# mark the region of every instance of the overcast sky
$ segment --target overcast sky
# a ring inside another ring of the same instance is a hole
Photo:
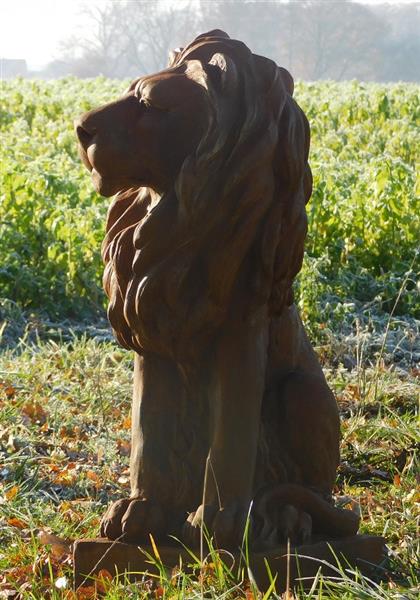
[[[59,42],[70,35],[78,32],[83,25],[82,8],[88,2],[80,0],[0,0],[0,57],[7,58],[22,58],[27,60],[29,68],[34,69],[40,68],[59,55]],[[417,3],[413,0],[362,0],[366,4],[400,4]],[[89,4],[100,4],[102,0],[90,0]],[[171,0],[175,3],[180,0]],[[168,4],[172,1],[167,0]]]

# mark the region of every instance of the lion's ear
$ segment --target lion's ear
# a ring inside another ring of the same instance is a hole
[[[230,39],[230,36],[225,32],[219,29],[215,29],[210,31],[209,31],[199,35],[195,38],[194,43],[198,40],[200,40],[208,38],[215,38]]]
[[[232,87],[236,86],[237,80],[237,69],[233,60],[229,56],[219,53],[215,53],[208,63],[203,66],[214,87],[221,92],[229,91]]]
[[[169,52],[169,56],[168,57],[169,61],[168,64],[168,68],[170,68],[176,65],[178,59],[184,49],[185,48],[177,48]]]

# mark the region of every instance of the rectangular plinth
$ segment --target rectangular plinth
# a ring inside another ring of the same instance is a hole
[[[327,540],[291,548],[289,558],[285,546],[264,552],[250,553],[249,559],[251,571],[259,588],[263,591],[269,587],[270,581],[267,571],[266,560],[272,574],[276,579],[276,586],[278,593],[286,589],[287,573],[291,587],[299,578],[306,578],[305,587],[311,583],[310,579],[315,577],[320,568],[324,575],[338,575],[334,570],[319,561],[325,561],[337,567],[337,557],[344,566],[350,565],[358,568],[364,573],[369,575],[385,558],[385,543],[383,537],[359,535],[337,540]],[[75,587],[89,584],[89,578],[95,577],[102,568],[116,577],[126,576],[132,581],[143,577],[145,572],[156,574],[157,568],[147,555],[154,556],[153,547],[145,545],[141,547],[100,538],[76,541],[74,547],[74,559]],[[158,546],[159,554],[164,566],[171,569],[179,565],[180,557],[186,569],[192,562],[192,557],[180,547]],[[239,565],[241,558],[239,553],[231,553],[235,560],[235,567]]]

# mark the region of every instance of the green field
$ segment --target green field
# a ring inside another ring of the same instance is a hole
[[[308,207],[310,226],[304,269],[296,288],[303,315],[314,336],[326,339],[329,330],[351,334],[356,317],[363,327],[383,330],[383,316],[390,314],[400,293],[394,313],[401,316],[420,312],[414,279],[414,261],[419,229],[419,205],[416,199],[415,162],[419,155],[418,129],[420,114],[418,85],[380,85],[351,82],[298,84],[295,96],[307,114],[312,127],[311,165],[314,173],[314,194]],[[101,314],[105,303],[100,281],[102,269],[99,251],[108,201],[95,194],[88,174],[78,159],[73,128],[73,119],[90,108],[116,97],[124,88],[125,83],[103,79],[84,81],[70,78],[49,83],[23,80],[3,83],[1,94],[1,117],[2,151],[0,225],[0,296],[16,302],[19,309],[45,313],[56,321],[65,318],[81,319]]]
[[[108,201],[95,194],[88,174],[78,159],[72,122],[81,112],[114,98],[124,89],[125,83],[101,79],[86,81],[71,79],[49,82],[21,80],[2,83],[0,125],[2,139],[0,225],[0,352],[0,592],[20,590],[20,598],[75,598],[67,591],[72,579],[70,558],[47,533],[70,539],[97,534],[98,519],[110,500],[127,492],[131,355],[112,343],[104,318],[100,250]],[[296,592],[296,598],[337,598],[418,599],[418,531],[415,526],[419,513],[416,396],[420,349],[418,343],[419,294],[416,285],[417,257],[420,229],[419,182],[416,189],[416,162],[419,158],[420,90],[415,84],[386,85],[326,82],[298,84],[295,97],[307,114],[312,128],[311,165],[314,175],[314,194],[308,206],[310,225],[305,262],[296,287],[296,298],[338,401],[342,418],[342,463],[335,488],[338,496],[351,496],[362,514],[362,531],[385,535],[391,550],[390,558],[375,583],[341,573],[336,583],[322,580],[312,594]],[[138,598],[202,598],[202,584],[207,598],[259,598],[242,578],[215,567],[205,567],[199,580],[183,572],[130,588],[109,587],[107,599]],[[56,584],[65,576],[67,588],[59,589]]]
[[[400,300],[397,313],[404,314],[419,308],[411,273],[419,229],[419,204],[416,209],[415,161],[420,149],[418,131],[420,108],[418,86],[361,84],[355,82],[299,84],[294,96],[306,112],[312,127],[311,165],[314,173],[314,194],[308,208],[310,223],[306,264],[300,282],[300,298],[306,319],[312,323],[332,319],[354,309],[347,304],[356,303],[358,307],[367,303],[378,312],[391,310],[404,278],[408,276],[406,290]],[[49,83],[23,80],[3,83],[1,94],[1,117],[2,149],[0,233],[0,294],[18,303],[19,307],[45,310],[49,315],[78,317],[94,313],[104,305],[100,282],[102,268],[99,253],[108,201],[94,194],[88,174],[78,159],[72,120],[83,112],[116,97],[124,88],[124,83],[101,79],[86,81],[65,79]]]

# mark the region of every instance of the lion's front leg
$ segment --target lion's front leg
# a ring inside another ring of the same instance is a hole
[[[218,341],[217,355],[213,380],[214,386],[210,401],[212,411],[211,436],[211,444],[208,458],[203,503],[196,511],[190,514],[184,529],[185,540],[190,543],[198,543],[202,521],[219,546],[230,547],[241,544],[251,501],[260,425],[260,415],[265,382],[268,338],[268,322],[265,311],[260,311],[249,322],[236,324],[224,330],[222,339]]]
[[[179,459],[174,451],[177,441],[178,413],[182,401],[183,387],[177,367],[173,362],[154,355],[147,355],[142,357],[136,354],[134,368],[134,384],[132,414],[132,442],[130,464],[131,495],[112,504],[101,521],[101,534],[112,539],[120,539],[131,542],[148,542],[150,533],[157,539],[170,532],[172,515],[177,504],[177,493],[180,489],[180,475],[182,468],[177,468]],[[184,485],[183,493],[189,494]]]

